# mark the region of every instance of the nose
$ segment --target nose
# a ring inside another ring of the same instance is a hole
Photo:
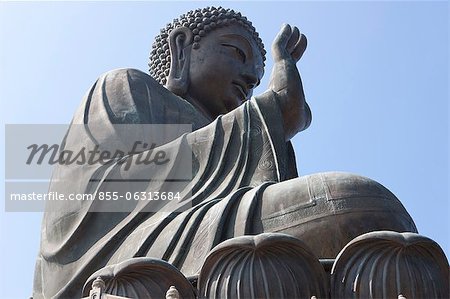
[[[248,71],[242,73],[242,77],[246,84],[248,89],[253,89],[258,85],[260,80],[259,79],[256,73],[256,71]]]

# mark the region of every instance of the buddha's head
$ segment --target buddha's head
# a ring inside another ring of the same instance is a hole
[[[187,12],[161,30],[161,34],[156,37],[150,57],[150,74],[160,83],[174,93],[192,102],[205,113],[213,118],[232,110],[251,97],[253,90],[258,84],[263,75],[265,55],[264,45],[252,24],[241,14],[229,9],[210,7]]]

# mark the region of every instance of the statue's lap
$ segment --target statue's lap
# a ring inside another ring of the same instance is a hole
[[[387,189],[380,184],[370,179],[356,175],[347,173],[330,172],[310,175],[297,178],[271,185],[264,192],[254,223],[254,233],[271,232],[280,232],[294,236],[305,242],[320,258],[334,258],[345,245],[354,238],[362,234],[373,231],[386,230],[401,232],[417,232],[413,220],[398,199]]]

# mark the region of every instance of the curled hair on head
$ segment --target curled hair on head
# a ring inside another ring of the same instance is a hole
[[[252,35],[260,51],[264,62],[266,52],[262,41],[257,31],[250,21],[240,13],[230,9],[226,9],[222,7],[207,7],[200,9],[192,10],[175,19],[160,30],[160,34],[155,38],[150,55],[149,68],[150,75],[162,85],[166,84],[170,68],[170,53],[168,39],[170,32],[179,27],[186,27],[193,31],[194,38],[193,46],[194,50],[200,46],[199,42],[203,36],[216,28],[227,26],[231,24],[239,24]]]

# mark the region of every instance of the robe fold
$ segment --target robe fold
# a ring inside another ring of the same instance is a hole
[[[273,183],[296,177],[295,160],[291,144],[285,142],[281,114],[274,94],[267,92],[260,97],[251,99],[236,109],[211,122],[188,102],[172,93],[157,83],[154,79],[138,70],[120,69],[102,75],[89,91],[75,115],[62,144],[63,148],[71,149],[113,147],[127,153],[131,145],[126,143],[131,134],[135,140],[151,140],[146,132],[138,130],[133,131],[117,129],[118,124],[192,124],[192,133],[181,133],[173,139],[160,142],[154,150],[162,150],[172,157],[169,163],[162,165],[133,165],[131,170],[124,170],[124,160],[136,159],[136,155],[128,155],[106,163],[59,165],[54,170],[50,190],[71,193],[97,194],[101,191],[137,192],[169,191],[175,185],[163,178],[174,177],[186,161],[179,156],[179,152],[189,150],[192,158],[190,179],[176,183],[180,193],[180,199],[167,202],[157,209],[148,206],[156,202],[138,202],[127,212],[95,212],[99,207],[99,201],[68,201],[47,207],[42,226],[41,247],[36,266],[33,298],[81,298],[84,283],[92,273],[105,266],[118,263],[131,258],[148,256],[166,260],[178,268],[187,276],[197,274],[206,256],[213,247],[226,239],[252,233],[255,212],[265,188]],[[148,180],[127,183],[127,179],[137,176]],[[152,180],[156,175],[163,180]],[[115,183],[122,180],[124,184]]]

